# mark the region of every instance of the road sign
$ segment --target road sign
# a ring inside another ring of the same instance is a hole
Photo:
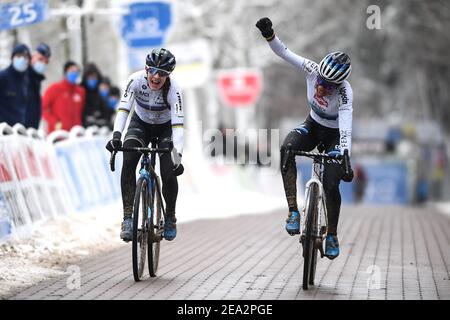
[[[48,0],[26,0],[22,1],[18,1],[10,2],[4,4],[0,4],[0,30],[4,30],[13,29],[23,26],[38,23],[47,19],[49,10],[48,4]]]
[[[217,83],[220,95],[226,104],[231,107],[239,107],[252,105],[256,103],[260,95],[262,87],[262,74],[256,70],[246,69],[238,69],[236,70],[232,70],[222,71],[218,73]]]
[[[129,5],[129,13],[123,16],[122,21],[122,35],[129,47],[137,48],[144,47],[154,47],[162,45],[165,41],[172,23],[172,4],[168,1],[141,1],[139,2],[135,2]]]

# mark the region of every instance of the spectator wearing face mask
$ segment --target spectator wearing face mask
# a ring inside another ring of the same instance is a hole
[[[91,63],[86,65],[83,75],[81,85],[85,88],[86,94],[86,98],[85,105],[82,118],[83,126],[86,127],[93,125],[102,125],[102,119],[106,108],[106,104],[100,94],[99,89],[99,85],[102,80],[102,76],[99,70],[95,64]]]
[[[37,46],[35,51],[31,57],[31,65],[28,70],[30,76],[31,88],[30,100],[27,111],[26,116],[26,127],[32,127],[38,129],[42,113],[41,100],[41,83],[45,78],[44,74],[45,74],[49,60],[51,55],[51,51],[49,45],[42,43]]]
[[[104,76],[99,84],[98,90],[100,95],[103,99],[107,106],[107,103],[110,92],[111,83],[109,78]]]
[[[85,89],[81,86],[77,84],[80,73],[80,67],[75,62],[69,61],[64,65],[64,79],[61,81],[53,84],[48,87],[44,94],[42,101],[43,119],[46,120],[48,133],[50,133],[55,130],[61,129],[69,131],[73,126],[82,124],[82,114],[85,103]]]
[[[29,66],[31,56],[29,48],[24,44],[18,44],[13,49],[11,57],[12,62],[10,66],[0,72],[0,123],[5,122],[12,126],[17,123],[25,125],[27,108],[30,101],[30,78],[27,70]]]
[[[109,95],[107,98],[107,111],[105,117],[107,121],[107,125],[111,130],[113,129],[116,112],[119,103],[120,97],[120,90],[117,86],[112,86],[109,91]]]
[[[103,101],[103,106],[101,114],[97,120],[97,121],[96,125],[101,126],[107,126],[111,128],[111,112],[109,108],[109,102],[108,102],[110,95],[111,83],[109,78],[104,76],[101,81],[98,87],[98,91]]]

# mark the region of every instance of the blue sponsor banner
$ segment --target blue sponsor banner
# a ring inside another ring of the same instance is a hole
[[[382,204],[405,204],[409,203],[408,182],[407,184],[408,172],[406,163],[402,162],[387,162],[385,163],[382,162],[378,163],[361,163],[367,175],[367,186],[365,191],[363,203]]]
[[[142,1],[140,2],[136,2],[129,5],[129,13],[122,18],[122,35],[129,47],[136,48],[161,46],[165,41],[165,39],[172,24],[172,6],[170,2],[164,1],[154,1],[148,2]]]
[[[49,15],[49,11],[48,0],[24,0],[20,1],[11,1],[7,3],[0,4],[0,30],[5,30],[14,29],[19,27],[38,23],[43,21],[47,19]]]
[[[366,174],[367,182],[362,200],[362,203],[377,204],[406,204],[410,202],[410,198],[408,190],[408,170],[405,162],[387,161],[377,160],[375,161],[359,161],[359,164]],[[312,162],[308,161],[297,162],[298,174],[298,190],[304,193],[304,186],[311,176],[311,166]],[[354,202],[355,196],[355,181],[348,183],[341,181],[340,186],[341,197],[344,203],[349,203]]]

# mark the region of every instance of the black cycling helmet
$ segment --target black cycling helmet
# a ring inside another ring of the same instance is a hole
[[[146,66],[145,68],[147,72],[149,68],[156,68],[164,70],[169,73],[173,71],[176,65],[175,57],[169,50],[162,48],[154,49],[147,55],[146,60]]]

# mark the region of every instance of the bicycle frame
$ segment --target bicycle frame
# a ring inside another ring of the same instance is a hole
[[[160,193],[161,191],[157,177],[158,177],[155,171],[156,159],[156,153],[150,153],[150,157],[148,152],[144,152],[142,156],[141,165],[139,172],[140,177],[146,179],[149,186],[147,191],[152,193],[150,198],[152,203],[148,209],[149,210],[147,214],[147,219],[152,219],[152,214],[151,209],[153,206],[153,202],[155,198],[154,191]],[[152,140],[151,144],[151,148],[154,149],[156,148],[156,142]],[[165,207],[163,203],[161,207],[164,217],[165,215]],[[160,199],[163,199],[162,195],[159,193]]]
[[[139,171],[139,176],[147,180],[149,187],[149,193],[151,189],[152,192],[156,191],[160,197],[161,202],[163,198],[161,192],[161,188],[160,184],[158,180],[158,176],[154,169],[156,161],[156,153],[161,152],[170,152],[170,149],[156,149],[156,141],[152,140],[151,143],[151,148],[122,148],[115,150],[111,153],[110,164],[111,171],[115,172],[115,158],[117,151],[124,151],[141,152],[142,154],[141,167]],[[163,216],[165,216],[165,207],[163,202],[161,206]],[[152,212],[148,212],[148,217],[150,220]],[[154,201],[154,193],[152,193],[151,201]]]

